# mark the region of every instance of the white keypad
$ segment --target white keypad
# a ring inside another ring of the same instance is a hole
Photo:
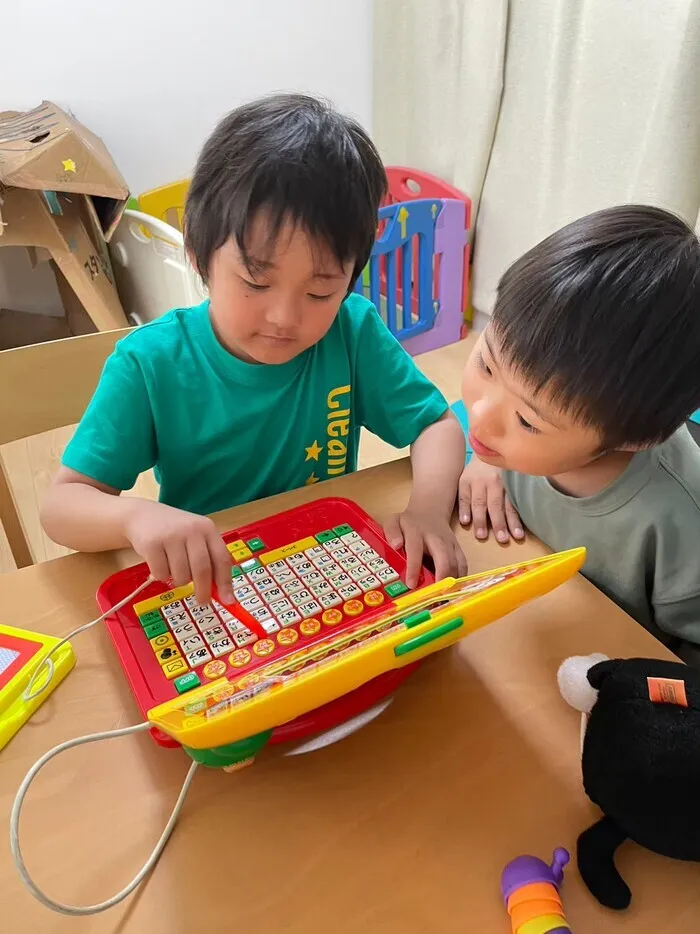
[[[248,580],[255,584],[255,582],[259,580],[268,576],[267,568],[260,566],[255,568],[248,572],[247,576]]]
[[[280,586],[276,585],[265,593],[265,599],[267,603],[271,604],[278,600],[282,599],[284,596],[284,590]]]
[[[375,589],[381,586],[381,584],[377,577],[373,576],[369,576],[364,578],[358,582],[358,586],[365,592]]]
[[[265,632],[269,635],[279,631],[280,626],[274,619],[270,618],[270,619],[261,624]]]
[[[280,613],[286,612],[293,609],[292,603],[286,597],[270,604],[270,609],[275,617],[279,617]]]
[[[342,567],[338,563],[333,563],[324,568],[324,573],[326,577],[332,580],[342,574],[345,573]]]
[[[399,579],[399,574],[391,567],[387,566],[387,569],[381,569],[376,572],[376,576],[378,577],[382,584],[387,584]]]
[[[333,588],[328,581],[321,581],[311,585],[311,590],[314,596],[319,596],[331,592]]]
[[[349,557],[340,559],[339,564],[347,571],[349,571],[360,566],[361,563],[357,557],[353,555]]]
[[[219,625],[210,629],[203,634],[206,641],[210,646],[222,638],[226,637],[226,633],[223,626]]]
[[[262,623],[267,620],[271,617],[271,613],[267,606],[263,606],[257,609],[256,609],[251,612],[252,617],[257,621]]]
[[[327,552],[331,553],[335,552],[339,549],[343,548],[344,546],[340,538],[336,537],[336,538],[331,539],[324,543],[324,547]]]
[[[208,616],[200,617],[197,621],[198,628],[203,632],[215,626],[219,625],[219,619],[213,614],[206,615]],[[222,610],[220,614],[223,621],[228,622],[235,618],[227,610]]]
[[[245,628],[244,629],[237,631],[232,635],[233,641],[236,647],[243,647],[257,641],[258,636],[249,630],[249,629]]]
[[[294,579],[294,571],[288,568],[286,568],[272,573],[276,582],[281,585]]]
[[[233,640],[228,636],[224,636],[223,638],[214,643],[210,644],[210,651],[215,658],[223,655],[233,650],[235,646]]]
[[[274,575],[282,571],[288,570],[289,566],[285,560],[281,560],[270,563],[267,567],[268,571]]]
[[[319,601],[322,607],[326,609],[339,605],[344,600],[336,593],[332,591],[319,596]]]
[[[282,589],[286,595],[291,595],[300,592],[304,590],[304,583],[300,579],[296,578],[295,579],[286,583],[282,585]]]
[[[361,595],[362,592],[358,586],[352,582],[350,583],[339,587],[338,592],[343,599],[343,600],[347,600],[355,598]]]
[[[348,547],[350,552],[355,555],[365,550],[368,546],[364,541],[360,540],[361,541],[355,541],[349,544]]]
[[[293,609],[284,612],[278,615],[277,619],[281,627],[286,627],[292,625],[301,621],[301,616]]]
[[[258,609],[264,605],[260,597],[256,595],[245,600],[241,602],[241,606],[248,612],[252,613],[254,610]]]
[[[278,587],[278,583],[273,578],[267,575],[255,581],[255,585],[260,594],[264,594]]]
[[[225,623],[225,627],[229,634],[233,636],[236,632],[240,632],[246,628],[243,623],[237,620]]]
[[[173,635],[178,642],[197,634],[197,630],[192,622],[188,622],[176,627],[172,631]]]
[[[361,565],[356,568],[351,569],[349,572],[350,576],[354,581],[358,582],[367,577],[371,575],[371,571],[363,565]]]
[[[184,603],[187,608],[191,610],[197,606],[198,606],[198,601],[196,596],[193,594],[184,599]]]
[[[167,618],[171,617],[179,613],[184,612],[185,608],[184,604],[180,601],[175,601],[165,605],[162,609],[163,615]]]
[[[306,561],[296,569],[296,573],[301,577],[303,577],[308,574],[316,570],[313,564],[309,561]]]
[[[300,552],[293,555],[286,559],[289,566],[293,569],[295,569],[305,562],[308,558],[302,553]]]
[[[316,558],[325,554],[325,548],[321,545],[316,545],[306,550],[305,554],[308,558],[312,560]]]
[[[310,617],[317,613],[321,610],[321,606],[315,601],[310,601],[298,607],[298,612],[305,618]]]
[[[254,596],[256,592],[254,588],[251,585],[247,584],[240,587],[234,588],[234,597],[236,601],[242,604],[244,600],[248,599]]]
[[[212,660],[212,655],[206,647],[202,647],[187,654],[185,657],[191,668],[195,668]]]
[[[180,643],[181,651],[185,654],[205,647],[204,639],[198,634],[197,634],[184,638]]]
[[[211,606],[207,604],[195,606],[190,608],[191,615],[195,620],[199,620],[202,617],[209,615],[211,615],[213,611]]]
[[[335,563],[333,556],[327,553],[323,554],[313,559],[313,563],[317,569],[321,570],[330,565],[331,564]]]
[[[362,541],[360,536],[357,532],[354,531],[343,534],[340,539],[346,544]]]
[[[167,617],[166,621],[170,628],[173,629],[178,626],[190,621],[190,617],[183,609],[183,611],[175,613],[168,617]]]
[[[333,580],[333,585],[337,588],[350,584],[352,581],[351,577],[345,571],[341,574],[336,576]]]
[[[303,589],[297,593],[291,595],[291,600],[294,605],[298,606],[304,603],[308,602],[314,598],[312,594],[309,590]]]

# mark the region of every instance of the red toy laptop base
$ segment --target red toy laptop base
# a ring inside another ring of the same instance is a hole
[[[379,525],[358,506],[348,500],[326,498],[223,534],[234,563],[232,569],[235,603],[226,607],[215,601],[200,607],[192,595],[182,597],[183,587],[168,592],[166,585],[155,582],[144,589],[133,603],[106,617],[106,624],[142,714],[190,689],[230,674],[238,679],[275,659],[282,658],[323,639],[332,628],[336,633],[385,612],[394,597],[408,590],[404,582],[406,559],[388,544]],[[360,714],[394,692],[417,667],[418,663],[389,671],[345,695],[273,730],[271,742],[295,741],[329,729]],[[101,610],[106,613],[148,578],[148,567],[143,564],[113,574],[99,588],[97,598]],[[151,733],[160,745],[177,746],[177,742],[156,728]],[[432,583],[434,578],[424,567],[417,587]]]

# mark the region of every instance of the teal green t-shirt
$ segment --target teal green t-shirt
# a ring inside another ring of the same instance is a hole
[[[356,470],[360,428],[364,427],[396,447],[409,445],[447,410],[446,401],[386,328],[373,305],[358,294],[347,297],[328,333],[317,344],[283,365],[255,365],[236,359],[219,344],[210,322],[208,301],[197,307],[174,310],[121,339],[106,363],[97,390],[63,457],[64,465],[112,488],[130,490],[141,472],[155,467],[162,502],[202,515]]]

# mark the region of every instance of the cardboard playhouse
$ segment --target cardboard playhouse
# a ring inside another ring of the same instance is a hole
[[[50,102],[45,102],[29,112],[0,112],[0,264],[3,260],[3,247],[26,248],[27,255],[20,258],[34,268],[46,263],[54,275],[64,314],[60,324],[71,334],[122,328],[128,325],[115,284],[107,245],[129,199],[129,190],[102,141],[66,112]],[[24,321],[21,331],[33,329],[37,340],[50,339],[57,335],[42,336],[41,316],[3,307],[0,316],[16,315],[12,322]],[[17,257],[16,249],[7,255]]]

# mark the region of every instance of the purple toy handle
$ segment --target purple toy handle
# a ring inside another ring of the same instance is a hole
[[[563,848],[558,848],[554,851],[551,865],[536,857],[527,855],[521,856],[510,862],[503,871],[501,879],[501,890],[505,903],[513,892],[525,886],[536,883],[549,883],[558,888],[562,883],[565,867],[571,858],[569,852]]]

